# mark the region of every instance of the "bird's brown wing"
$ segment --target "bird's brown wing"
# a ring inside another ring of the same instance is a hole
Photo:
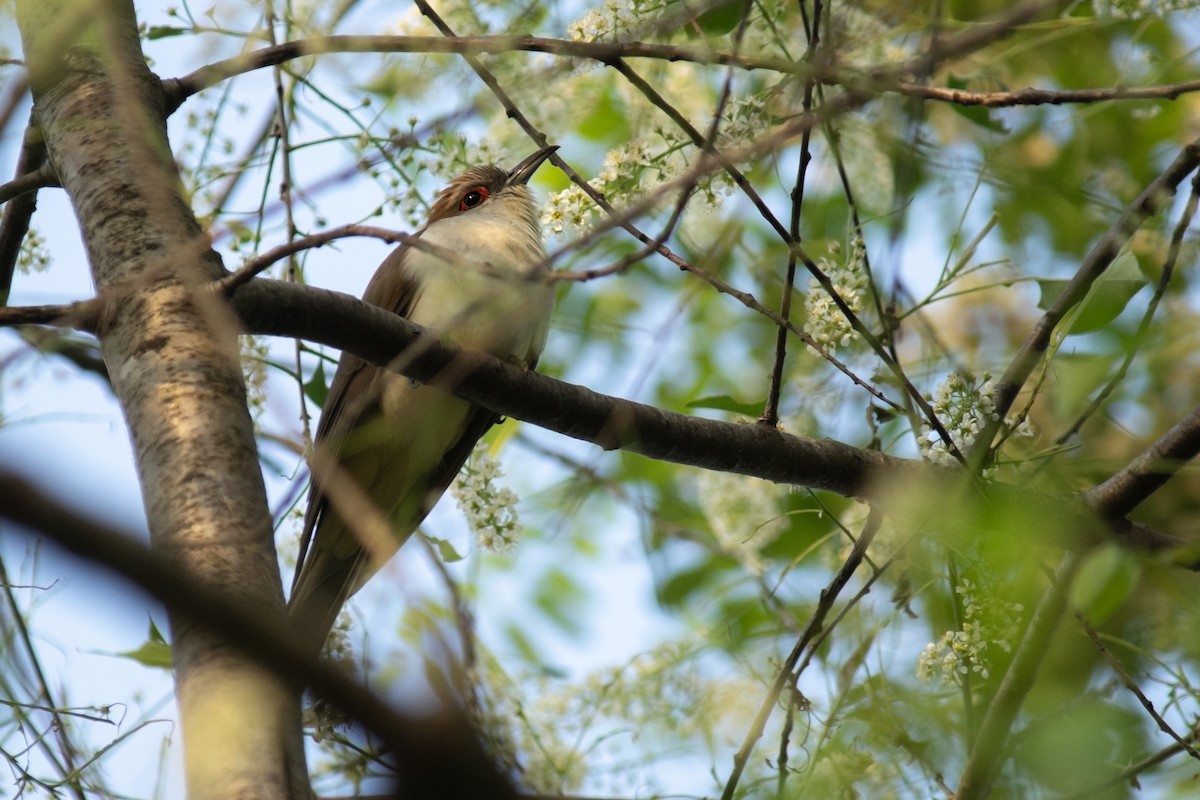
[[[435,469],[430,472],[426,496],[422,509],[422,519],[432,508],[455,479],[476,444],[489,429],[499,421],[499,417],[491,411],[473,405],[471,414],[458,441],[447,451]]]
[[[379,402],[379,378],[381,370],[351,353],[343,352],[331,383],[317,428],[314,444],[332,446],[334,454],[340,454],[343,440],[359,421],[378,412]],[[407,269],[404,262],[408,247],[402,245],[387,256],[371,279],[362,298],[365,302],[393,312],[402,317],[408,317],[420,294],[420,288]],[[307,506],[292,587],[294,592],[307,563],[314,533],[322,518],[328,511],[328,501],[315,480],[310,483]]]

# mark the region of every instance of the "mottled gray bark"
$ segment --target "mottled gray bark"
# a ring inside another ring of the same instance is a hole
[[[36,120],[44,129],[49,158],[74,206],[97,288],[120,300],[107,305],[98,330],[104,358],[131,431],[154,549],[171,563],[261,619],[283,624],[283,598],[271,527],[237,352],[236,326],[227,312],[195,288],[219,275],[222,268],[185,199],[167,141],[161,87],[144,63],[130,0],[20,0],[17,13],[34,92]],[[173,655],[191,798],[298,798],[309,794],[302,760],[295,757],[300,715],[295,694],[283,681],[185,619],[172,614]]]

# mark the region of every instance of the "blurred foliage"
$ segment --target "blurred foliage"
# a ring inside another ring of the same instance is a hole
[[[845,498],[610,453],[520,427],[500,443],[510,481],[522,494],[526,538],[516,555],[465,554],[464,538],[430,528],[448,562],[436,586],[388,625],[377,621],[363,671],[381,684],[467,685],[492,746],[534,791],[643,796],[716,796],[763,701],[774,710],[738,784],[737,797],[925,797],[951,794],[1041,597],[1065,591],[1074,607],[1037,658],[1037,679],[1012,729],[994,797],[1188,797],[1197,766],[1181,753],[1152,766],[1148,758],[1175,745],[1122,682],[1126,674],[1181,737],[1196,726],[1200,582],[1165,559],[1105,544],[1088,553],[1071,586],[1051,586],[1063,549],[1086,539],[1040,507],[1000,500],[987,507],[922,486],[896,486],[896,501],[777,702],[767,690],[867,527],[867,506]],[[688,264],[648,255],[602,278],[564,282],[541,372],[679,412],[753,423],[769,398],[778,327],[744,299],[776,312],[790,292],[790,321],[809,333],[822,289],[802,263],[787,287],[788,247],[756,202],[788,229],[795,209],[797,238],[948,426],[952,415],[937,390],[956,374],[986,398],[1039,317],[1119,215],[1196,134],[1197,96],[985,107],[922,99],[880,79],[865,102],[844,105],[844,83],[647,57],[624,62],[663,98],[653,99],[613,68],[582,58],[521,52],[479,57],[508,100],[502,102],[460,57],[444,54],[330,54],[279,65],[288,141],[268,101],[270,70],[238,76],[187,101],[171,131],[185,180],[228,265],[285,237],[288,218],[300,234],[358,220],[415,229],[440,183],[475,162],[513,163],[536,146],[515,119],[522,114],[620,212],[671,186],[633,222]],[[1102,483],[1198,403],[1200,322],[1191,276],[1198,251],[1189,232],[1157,300],[1184,192],[1148,221],[1053,339],[1051,350],[1004,420],[986,479],[1064,497]],[[1061,3],[913,82],[977,93],[1161,85],[1195,79],[1200,14],[1182,2]],[[673,0],[607,0],[600,4],[447,0],[434,6],[457,34],[527,34],[599,42],[649,41],[809,63],[813,3],[684,4]],[[887,402],[862,390],[820,353],[789,335],[777,409],[782,430],[920,458],[933,440],[915,399],[862,336],[845,326],[827,350]],[[196,67],[261,42],[328,33],[435,34],[418,8],[363,0],[334,4],[279,0],[270,37],[258,2],[145,12],[145,48],[194,46]],[[888,68],[1011,8],[1008,2],[860,2],[823,4],[813,63],[832,63],[853,77]],[[574,273],[621,264],[643,249],[559,171],[544,167],[536,179],[555,268]],[[320,350],[274,343],[267,402],[321,404],[329,371]],[[1200,492],[1195,470],[1184,470],[1134,512],[1139,522],[1194,542]],[[661,103],[681,116],[737,159],[742,180],[720,172],[698,176],[672,229],[680,182],[702,152]],[[359,287],[382,250],[346,257],[325,247],[280,265],[316,283],[354,270]],[[360,742],[327,738],[329,787],[361,778]],[[805,96],[821,115],[810,140],[749,152],[805,112]],[[631,653],[610,613],[650,618],[657,643]],[[651,575],[652,591],[635,598],[615,583],[638,571]],[[285,156],[295,186],[289,215],[275,194]],[[965,451],[978,429],[950,430]],[[274,434],[299,439],[276,415]],[[588,650],[586,667],[563,650]]]

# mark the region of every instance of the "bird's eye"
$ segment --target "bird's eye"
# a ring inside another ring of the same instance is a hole
[[[468,192],[464,195],[460,205],[460,210],[464,211],[479,206],[489,195],[488,190],[484,187],[476,187]]]

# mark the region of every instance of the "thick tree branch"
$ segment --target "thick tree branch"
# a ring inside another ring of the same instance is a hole
[[[187,202],[167,137],[161,83],[147,68],[131,0],[19,0],[17,11],[39,126],[44,135],[48,158],[73,205],[100,295],[121,300],[103,304],[96,329],[114,389],[129,424],[151,534],[156,553],[218,594],[269,623],[284,625],[283,594],[270,517],[237,355],[236,323],[222,303],[201,288],[225,273]],[[299,697],[279,678],[186,617],[172,617],[173,655],[190,799],[298,800],[309,796],[299,715]]]
[[[40,189],[59,185],[52,168],[44,164],[28,169],[22,169],[24,157],[18,163],[16,176],[12,180],[0,185],[0,203],[6,203],[28,197]]]
[[[701,468],[737,473],[872,501],[887,507],[896,486],[916,486],[934,496],[961,488],[961,470],[889,455],[829,439],[812,439],[767,428],[685,415],[606,395],[512,365],[481,352],[464,350],[433,340],[412,322],[339,292],[259,278],[233,288],[232,307],[250,333],[300,338],[351,352],[369,362],[441,388],[496,412],[608,449],[621,449],[656,459]],[[1112,514],[1105,501],[1089,513],[1087,496],[1071,500],[1001,483],[981,487],[991,504],[1010,502],[1025,509],[1036,508],[1047,530],[1077,531],[1088,526],[1079,523],[1097,512],[1110,533],[1131,547],[1156,551],[1178,545],[1179,540]],[[102,313],[99,299],[69,306],[0,309],[0,326],[55,321],[90,331]],[[1177,425],[1151,451],[1176,455],[1175,470],[1184,451],[1178,442],[1192,443],[1194,413]],[[1147,453],[1109,481],[1124,484],[1156,462],[1158,486],[1165,479],[1160,458]],[[1115,490],[1106,483],[1092,491],[1103,495]],[[1147,478],[1140,477],[1131,484],[1145,491]],[[212,285],[223,291],[223,280]],[[1078,538],[1062,541],[1078,544]]]
[[[519,367],[477,351],[466,351],[432,339],[410,321],[341,293],[258,278],[236,290],[231,303],[250,333],[304,338],[354,353],[363,359],[440,388],[498,413],[609,449],[621,449],[656,459],[700,468],[732,472],[877,502],[886,509],[894,504],[897,493],[914,489],[930,499],[957,496],[965,503],[980,499],[987,505],[1009,504],[1041,522],[1045,535],[1068,547],[1096,540],[1092,532],[1104,528],[1130,546],[1151,551],[1178,545],[1176,539],[1111,515],[1099,521],[1084,498],[1064,498],[1002,484],[979,485],[978,492],[961,495],[963,471],[894,456],[832,440],[796,436],[759,425],[740,424],[685,415],[602,394]]]
[[[1200,407],[1197,407],[1177,423],[1151,446],[1120,471],[1086,493],[1088,500],[1102,517],[1112,519],[1124,517],[1164,484],[1200,452]]]
[[[828,490],[851,497],[867,497],[879,488],[875,482],[885,479],[956,480],[956,471],[827,440],[806,439],[753,425],[742,425],[676,414],[631,401],[606,396],[519,367],[475,351],[466,351],[432,340],[409,321],[344,294],[260,279],[238,288],[232,299],[235,311],[252,333],[303,338],[350,351],[376,365],[387,366],[403,351],[402,373],[496,411],[608,449],[623,449],[658,459],[704,468],[736,472],[775,481]]]

